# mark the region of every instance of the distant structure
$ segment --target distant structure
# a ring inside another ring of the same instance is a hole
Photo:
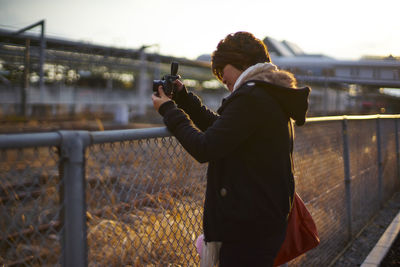
[[[127,49],[45,36],[45,62],[41,62],[40,51],[41,40],[39,35],[26,32],[17,35],[15,31],[0,29],[0,117],[18,114],[22,117],[38,117],[62,115],[75,116],[75,114],[109,114],[113,116],[116,123],[125,124],[130,118],[145,117],[149,110],[153,110],[150,96],[152,92],[152,80],[160,79],[162,75],[170,72],[170,65],[173,60],[180,63],[179,73],[184,77],[190,77],[192,86],[206,88],[215,86],[209,82],[213,79],[208,63],[147,52],[144,46],[138,49]],[[40,69],[44,69],[43,75],[44,87],[40,88]]]
[[[263,41],[266,45],[270,54],[271,57],[290,57],[304,55],[304,53],[301,49],[296,46],[296,50],[294,47],[294,44],[287,42],[281,42],[275,39],[268,37],[266,37]]]
[[[307,54],[296,44],[287,40],[279,41],[270,37],[266,37],[263,41],[267,47],[271,57],[319,57],[330,58],[330,57],[320,54]]]
[[[359,60],[340,60],[321,54],[307,54],[297,45],[288,41],[279,41],[270,37],[267,37],[263,40],[268,48],[273,62],[282,69],[288,70],[294,74],[300,85],[311,85],[313,89],[311,96],[311,108],[318,114],[325,114],[330,115],[348,113],[352,111],[365,114],[372,113],[400,113],[400,59],[391,55],[387,57],[379,57],[367,56],[363,57]]]
[[[39,85],[40,74],[39,36],[26,33],[17,35],[12,31],[0,29],[0,114],[13,114],[20,110],[26,110],[27,116],[49,113],[53,115],[60,113],[78,114],[84,112],[112,112],[117,122],[124,123],[128,120],[153,110],[151,100],[148,96],[151,92],[151,81],[170,71],[170,63],[177,60],[180,64],[179,74],[181,74],[187,87],[197,92],[208,106],[215,109],[220,105],[220,100],[228,93],[212,74],[210,70],[211,55],[207,54],[201,55],[195,60],[150,53],[140,49],[126,49],[79,42],[46,36],[46,59],[44,67],[44,81],[43,100],[40,96]],[[309,116],[330,115],[384,113],[400,113],[399,89],[400,85],[400,58],[391,55],[387,57],[364,57],[359,60],[340,60],[319,54],[307,54],[296,44],[289,41],[279,41],[267,36],[264,41],[268,47],[273,62],[280,68],[293,72],[300,86],[308,85],[312,87]]]
[[[385,57],[364,57],[359,60],[340,60],[320,54],[307,54],[295,44],[287,41],[279,41],[270,37],[267,37],[262,41],[266,44],[271,55],[272,61],[282,68],[289,70],[295,74],[297,79],[301,81],[320,83],[341,83],[362,85],[363,86],[400,88],[400,61],[393,56]]]
[[[209,54],[204,54],[197,57],[198,62],[199,61],[207,62],[211,62],[211,55]]]

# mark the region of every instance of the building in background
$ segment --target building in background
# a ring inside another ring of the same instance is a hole
[[[366,56],[358,60],[340,60],[320,54],[308,54],[301,50],[297,45],[287,41],[278,41],[267,36],[264,41],[270,51],[272,61],[281,68],[289,71],[293,73],[301,85],[310,85],[313,91],[310,97],[310,112],[315,115],[359,114],[382,113],[399,113],[400,103],[399,93],[400,91],[400,59],[392,56],[384,57],[380,57]]]
[[[32,34],[24,34],[16,35],[6,30],[0,30],[0,114],[2,118],[20,113],[25,110],[24,117],[74,116],[78,114],[102,116],[123,124],[133,120],[151,121],[155,118],[160,119],[154,112],[150,98],[152,91],[152,80],[170,72],[170,62],[175,61],[180,62],[179,73],[184,79],[184,83],[202,97],[204,102],[213,108],[218,108],[221,99],[229,93],[213,76],[210,70],[210,55],[202,55],[196,60],[166,56],[155,53],[148,53],[145,47],[137,49],[124,49],[72,41],[56,38],[46,37],[46,54],[44,66],[44,96],[39,89],[39,37]],[[301,86],[310,85],[313,90],[310,97],[310,116],[383,113],[400,113],[400,100],[398,92],[400,85],[400,60],[392,56],[387,58],[367,57],[357,60],[340,60],[322,55],[311,55],[306,53],[297,45],[288,41],[279,41],[267,36],[264,40],[271,54],[272,61],[281,68],[293,72]]]

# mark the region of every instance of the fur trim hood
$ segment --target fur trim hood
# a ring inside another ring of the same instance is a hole
[[[247,69],[240,75],[235,84],[233,91],[237,89],[247,81],[252,80],[258,80],[286,87],[293,88],[297,87],[297,82],[294,76],[289,72],[277,69],[277,66],[271,63],[259,63],[252,66]]]
[[[304,124],[306,119],[306,115],[308,108],[308,98],[311,91],[310,87],[297,88],[297,82],[292,73],[280,70],[274,65],[270,63],[259,63],[248,68],[240,75],[235,84],[231,96],[243,94],[249,89],[255,87],[264,88],[269,95],[276,99],[286,114],[296,122],[296,125],[300,126]],[[259,99],[263,99],[264,94],[258,91],[257,96]],[[235,90],[241,87],[243,87],[239,90]]]

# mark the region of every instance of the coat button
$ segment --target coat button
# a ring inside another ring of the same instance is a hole
[[[224,188],[223,187],[220,191],[220,195],[223,197],[225,197],[227,194],[227,190]]]

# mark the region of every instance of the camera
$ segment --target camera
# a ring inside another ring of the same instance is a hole
[[[161,85],[166,95],[168,96],[172,95],[175,91],[176,90],[175,86],[174,81],[180,78],[180,77],[181,76],[177,75],[179,64],[176,62],[172,62],[171,65],[171,74],[169,75],[165,75],[160,79],[162,80],[153,80],[153,91],[157,93],[158,95],[158,87]]]

